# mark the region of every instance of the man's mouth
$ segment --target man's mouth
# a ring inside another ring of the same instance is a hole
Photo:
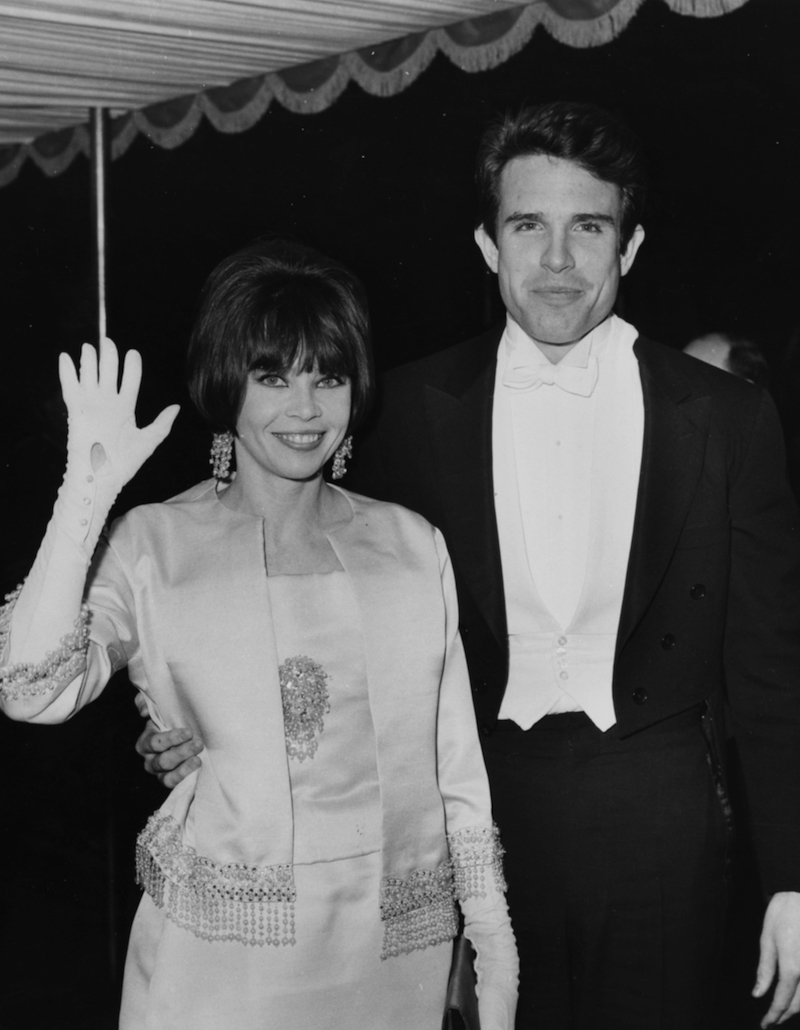
[[[579,288],[560,286],[541,286],[533,289],[532,291],[535,295],[539,296],[548,301],[556,303],[570,303],[577,299],[581,296],[583,291]]]

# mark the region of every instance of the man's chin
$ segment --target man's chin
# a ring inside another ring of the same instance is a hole
[[[556,347],[563,346],[567,347],[576,344],[597,327],[602,319],[596,321],[588,320],[578,322],[572,321],[561,323],[545,322],[538,320],[534,323],[523,323],[521,328],[535,341],[544,345]]]
[[[545,328],[538,327],[532,331],[525,329],[529,336],[536,342],[544,345],[556,347],[569,347],[581,341],[594,327],[569,330],[558,332]]]

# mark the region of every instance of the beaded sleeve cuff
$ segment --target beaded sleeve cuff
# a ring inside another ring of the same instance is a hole
[[[459,923],[456,902],[486,896],[488,890],[506,891],[506,885],[502,868],[503,851],[496,825],[489,828],[468,828],[448,835],[450,859],[434,870],[416,870],[404,878],[386,877],[383,882],[381,892],[381,916],[384,923],[383,959],[446,942],[457,935]]]
[[[183,843],[180,826],[173,817],[159,812],[152,816],[136,841],[136,880],[172,922],[206,941],[235,941],[247,945],[287,946],[295,944],[295,887],[291,865],[249,867],[241,864],[219,864],[196,853],[195,849]]]
[[[467,828],[448,835],[448,842],[454,874],[454,889],[456,898],[461,902],[475,897],[485,897],[488,888],[503,892],[507,889],[502,866],[503,849],[500,841],[498,827],[494,825],[490,828]]]
[[[76,621],[74,630],[62,637],[57,648],[47,653],[42,661],[37,663],[21,663],[0,667],[0,697],[6,701],[16,701],[21,698],[42,696],[73,680],[81,672],[85,665],[89,639],[88,627],[90,618],[88,606],[84,604]],[[13,610],[22,589],[22,584],[4,598],[6,603],[0,608],[0,655],[4,652],[8,641]]]
[[[384,923],[382,959],[452,940],[458,932],[458,916],[454,896],[452,863],[446,860],[435,870],[415,870],[406,878],[384,877],[381,892],[381,917]]]

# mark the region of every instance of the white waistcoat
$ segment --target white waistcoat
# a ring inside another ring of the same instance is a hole
[[[500,714],[526,728],[549,712],[584,710],[602,731],[615,723],[612,694],[613,662],[637,497],[644,425],[643,399],[637,359],[632,350],[637,330],[613,315],[575,346],[561,361],[578,369],[597,361],[597,380],[590,396],[575,395],[552,383],[523,388],[504,385],[507,369],[522,366],[534,376],[536,364],[550,364],[532,340],[510,319],[500,344],[493,413],[493,455],[495,495],[509,634],[510,674]]]

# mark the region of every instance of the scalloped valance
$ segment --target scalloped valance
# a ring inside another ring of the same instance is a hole
[[[495,67],[520,50],[540,25],[562,44],[587,48],[609,42],[625,28],[645,0],[544,0],[513,6],[492,0],[378,0],[371,5],[298,0],[287,9],[264,0],[174,0],[167,22],[161,0],[138,0],[136,5],[121,5],[118,0],[85,0],[79,5],[63,0],[29,0],[27,5],[0,3],[0,186],[13,181],[25,161],[31,159],[47,176],[62,173],[78,154],[89,154],[89,132],[83,121],[90,106],[111,109],[111,157],[121,157],[139,132],[163,148],[174,148],[192,136],[203,116],[220,132],[237,133],[252,127],[274,100],[295,113],[317,113],[331,105],[352,80],[371,95],[392,96],[410,85],[440,51],[464,71],[477,72]],[[717,17],[743,6],[748,0],[659,0],[676,13],[698,17]],[[448,17],[489,10],[488,14],[441,26]],[[378,42],[335,53],[365,39]],[[207,87],[198,92],[185,88],[189,83]],[[401,37],[400,26],[419,30]],[[242,77],[242,69],[261,72]]]

